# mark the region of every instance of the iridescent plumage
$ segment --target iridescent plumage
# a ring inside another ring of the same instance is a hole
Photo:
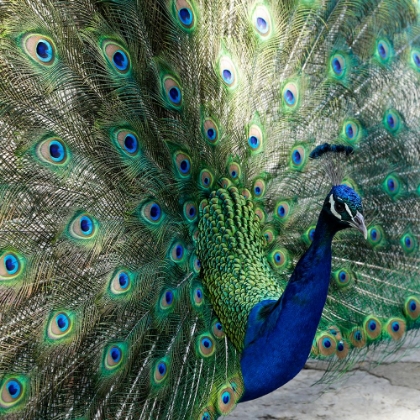
[[[418,94],[420,71],[419,6],[410,0],[228,0],[72,0],[0,0],[0,414],[16,418],[95,418],[214,419],[233,410],[240,399],[251,399],[290,380],[309,356],[331,361],[331,371],[345,369],[369,350],[390,352],[401,345],[408,330],[420,327],[419,235],[420,151],[418,144],[420,113]],[[354,153],[341,163],[341,170],[309,157],[325,143],[335,150],[353,147]],[[301,292],[315,305],[297,302]],[[367,231],[363,231],[359,214],[364,216]],[[306,286],[319,277],[319,287]]]

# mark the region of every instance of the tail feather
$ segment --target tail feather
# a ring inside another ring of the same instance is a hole
[[[311,0],[214,2],[209,0],[87,1],[28,0],[0,3],[0,112],[1,148],[0,218],[1,390],[14,380],[24,389],[11,406],[0,397],[0,413],[23,418],[189,418],[212,419],[231,411],[243,392],[238,351],[223,331],[202,278],[197,253],[197,224],[200,202],[221,186],[234,185],[252,202],[266,240],[264,252],[269,261],[274,251],[281,248],[289,263],[273,273],[281,289],[309,243],[329,181],[321,164],[308,160],[311,149],[326,142],[351,146],[356,150],[345,164],[347,171],[343,180],[365,197],[368,243],[351,231],[341,234],[335,242],[330,292],[311,356],[329,358],[319,345],[321,336],[332,333],[337,345],[332,368],[339,369],[360,357],[360,349],[385,341],[400,344],[401,331],[419,327],[418,247],[419,167],[417,90],[420,64],[418,10],[412,1]],[[380,334],[368,329],[372,318]]]

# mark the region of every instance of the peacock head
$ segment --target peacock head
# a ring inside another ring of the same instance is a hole
[[[324,202],[324,210],[333,217],[338,224],[338,230],[353,227],[359,230],[363,234],[365,239],[367,239],[367,231],[364,220],[362,202],[361,197],[351,188],[346,185],[335,185],[331,190]]]

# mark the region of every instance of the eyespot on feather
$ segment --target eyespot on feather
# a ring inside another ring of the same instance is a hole
[[[163,212],[159,204],[153,201],[151,201],[144,204],[141,211],[141,214],[144,220],[153,225],[160,225],[163,220],[164,216]]]
[[[379,225],[375,225],[368,228],[368,243],[372,246],[374,247],[382,245],[385,241],[383,229]]]
[[[235,394],[235,398],[237,403],[239,401],[244,392],[244,388],[243,379],[239,376],[232,376],[228,381]]]
[[[123,365],[126,355],[126,345],[118,343],[110,344],[105,347],[104,352],[103,360],[104,366],[107,371],[114,372]]]
[[[344,126],[344,131],[346,136],[348,140],[353,141],[354,137],[356,137],[358,129],[358,127],[352,122],[346,122]]]
[[[311,244],[314,238],[315,232],[315,225],[311,226],[304,232],[303,237],[304,242],[309,245]]]
[[[279,248],[277,248],[272,251],[268,256],[268,260],[273,269],[277,270],[281,269],[285,269],[288,267],[290,260],[289,261],[289,256],[287,250]]]
[[[252,155],[254,155],[262,152],[263,151],[264,143],[264,139],[263,134],[261,129],[258,125],[254,124],[250,126],[248,134],[248,139],[247,141],[249,150]]]
[[[282,97],[284,105],[289,109],[292,110],[296,108],[299,102],[299,91],[298,87],[296,83],[290,82],[285,85],[282,91]]]
[[[124,130],[118,130],[115,135],[115,139],[117,144],[126,155],[133,157],[137,155],[140,149],[139,144],[138,137],[132,131]]]
[[[197,420],[212,420],[215,418],[214,415],[214,411],[212,408],[208,407],[207,407],[202,410],[197,418]]]
[[[203,304],[204,300],[204,294],[203,290],[201,286],[196,285],[196,286],[192,288],[192,299],[194,306],[199,307]]]
[[[236,88],[237,84],[237,72],[233,63],[231,59],[227,56],[222,56],[219,61],[219,73],[222,80],[226,87],[230,89]]]
[[[406,232],[402,237],[401,236],[400,243],[405,253],[410,254],[414,252],[417,248],[417,240],[414,235],[413,236],[410,232]]]
[[[200,185],[203,189],[208,190],[212,187],[214,181],[214,177],[212,173],[207,169],[202,169],[199,176],[199,181]]]
[[[209,210],[207,206],[209,205],[208,200],[204,199],[200,202],[199,209],[200,215],[205,214],[209,212]]]
[[[260,223],[260,224],[264,224],[266,220],[267,217],[265,212],[263,208],[262,207],[257,205],[257,206],[254,207],[254,212]]]
[[[40,142],[36,149],[36,153],[39,158],[44,162],[57,166],[62,165],[68,163],[68,159],[69,153],[67,147],[64,142],[60,139],[56,137],[52,137],[44,140]]]
[[[9,404],[13,402],[19,398],[22,392],[22,388],[23,388],[19,381],[13,378],[14,379],[9,379],[2,388],[1,398],[0,402],[3,407],[3,403],[9,403]]]
[[[401,131],[402,127],[402,120],[400,115],[397,111],[393,109],[390,109],[385,112],[383,119],[383,124],[385,129],[390,133],[394,135],[398,134]]]
[[[132,283],[131,279],[131,275],[128,271],[119,269],[112,277],[110,281],[109,286],[111,293],[116,296],[123,295],[130,291]]]
[[[234,390],[231,386],[224,386],[219,390],[217,400],[217,409],[220,414],[225,415],[229,414],[236,406],[237,401],[236,400],[236,394]]]
[[[393,50],[392,52],[392,47],[389,41],[383,38],[377,41],[376,45],[375,56],[381,64],[387,64],[391,61]]]
[[[212,323],[212,332],[215,337],[219,339],[220,339],[224,338],[226,334],[224,332],[223,327],[221,323],[218,319],[215,319]]]
[[[420,316],[420,298],[412,295],[408,297],[405,301],[404,306],[404,312],[407,318],[408,318],[412,321],[413,321],[417,320]]]
[[[251,194],[249,190],[245,188],[241,190],[241,194],[246,200],[250,200],[251,198]]]
[[[366,317],[363,324],[364,330],[366,334],[369,339],[374,340],[378,338],[381,334],[382,328],[381,323],[378,318],[377,318],[372,315]]]
[[[266,191],[266,183],[262,178],[261,180],[260,178],[255,180],[253,185],[252,192],[255,199],[261,199],[263,198]]]
[[[170,256],[171,260],[176,263],[180,263],[184,261],[186,253],[185,247],[179,242],[177,242],[171,247]]]
[[[383,187],[386,193],[392,198],[398,198],[402,191],[402,185],[400,180],[398,176],[394,174],[389,174],[385,179],[383,183]]]
[[[177,170],[178,175],[182,178],[189,178],[191,175],[192,166],[191,159],[187,154],[178,151],[174,154],[173,158],[175,166]]]
[[[338,53],[336,53],[331,57],[330,62],[330,73],[333,78],[337,79],[341,79],[346,75],[347,71],[347,66],[346,59],[342,54]]]
[[[340,289],[344,289],[352,285],[354,281],[354,276],[352,272],[345,268],[341,268],[333,272],[333,277],[335,281],[335,283]]]
[[[39,64],[49,67],[56,63],[56,48],[54,43],[51,38],[44,35],[38,34],[29,34],[23,38],[23,46],[25,51],[31,58],[33,60]]]
[[[188,201],[184,203],[183,208],[183,212],[185,219],[189,222],[193,223],[197,220],[198,216],[198,211],[197,207],[195,203],[191,201]]]
[[[275,208],[275,214],[274,214],[277,219],[284,222],[288,219],[291,213],[291,208],[290,204],[286,201],[282,200],[282,201],[277,202]]]
[[[295,170],[302,170],[304,167],[306,163],[307,159],[307,154],[305,148],[302,146],[297,146],[292,148],[290,158],[290,167]]]
[[[220,182],[220,186],[224,189],[228,189],[231,186],[233,185],[231,181],[227,178],[223,177],[222,179],[221,177],[219,184]]]
[[[14,411],[20,405],[25,401],[27,395],[28,387],[28,380],[26,376],[20,375],[6,375],[0,383],[0,413],[5,414],[9,409]]]
[[[339,359],[343,359],[348,355],[349,351],[349,347],[348,343],[344,340],[339,340],[337,343],[337,347],[336,354]]]
[[[160,299],[160,307],[165,310],[173,307],[175,300],[175,295],[173,291],[169,289],[164,291]]]
[[[74,219],[71,223],[69,227],[69,232],[71,236],[77,239],[81,239],[83,240],[90,239],[96,235],[98,228],[98,224],[96,220],[86,213],[82,213]]]
[[[167,76],[163,78],[163,84],[164,94],[169,103],[173,108],[178,109],[182,106],[182,102],[183,98],[180,84],[171,76]]]
[[[410,59],[412,66],[416,71],[420,71],[420,50],[416,49],[417,48],[412,48],[410,55]]]
[[[273,229],[269,227],[262,231],[262,234],[265,240],[267,245],[270,245],[274,242],[275,238],[275,233]]]
[[[159,385],[163,383],[167,377],[168,375],[168,361],[165,359],[163,359],[158,361],[155,365],[154,371],[153,374],[153,379],[155,383]]]
[[[340,330],[337,326],[333,325],[327,328],[327,332],[333,336],[334,336],[335,340],[337,341],[342,340],[342,335]]]
[[[180,24],[181,28],[188,32],[193,30],[196,25],[196,14],[194,9],[191,4],[188,0],[175,0],[175,9],[178,22]]]
[[[360,122],[354,119],[349,119],[344,121],[342,131],[342,138],[348,143],[352,145],[355,144],[361,140],[363,136],[363,130],[361,125]]]
[[[239,164],[235,162],[231,162],[227,167],[228,173],[233,182],[238,182],[236,181],[240,180],[242,173],[241,168]]]
[[[130,60],[129,55],[125,49],[121,46],[114,42],[110,40],[105,40],[102,44],[102,48],[106,58],[112,69],[121,75],[129,75],[131,68],[131,64]]]
[[[252,15],[252,21],[254,29],[257,34],[260,38],[264,40],[269,38],[272,34],[273,28],[271,17],[269,12],[266,6],[262,5],[258,5],[255,9]]]
[[[54,341],[59,340],[66,338],[70,336],[73,330],[74,316],[68,312],[60,311],[52,314],[50,317],[47,328],[47,335],[49,339]]]
[[[0,282],[4,281],[17,279],[19,276],[23,274],[25,266],[25,260],[23,256],[16,252],[12,251],[4,250],[0,255]]]
[[[197,346],[198,352],[200,356],[206,358],[210,357],[214,354],[215,350],[215,343],[209,334],[203,334],[197,337]]]
[[[316,340],[319,353],[320,356],[328,357],[333,355],[334,353],[335,355],[337,344],[336,346],[336,341],[333,335],[325,332],[319,335]]]
[[[199,259],[196,255],[192,255],[191,259],[192,263],[192,267],[193,271],[197,274],[201,271],[201,263]]]
[[[354,347],[359,348],[364,347],[366,344],[366,336],[364,332],[364,329],[359,327],[354,327],[351,331],[349,337],[349,339],[351,343]]]
[[[310,354],[310,356],[315,357],[319,356],[319,352],[315,337],[314,336],[314,340],[313,338]]]
[[[211,145],[216,145],[219,141],[220,140],[219,135],[219,130],[218,126],[214,120],[210,118],[206,118],[203,123],[203,132],[205,140]]]
[[[389,336],[390,337],[394,340],[399,340],[404,336],[406,329],[406,323],[403,319],[395,317],[394,318],[390,318],[386,324],[385,329]]]
[[[171,246],[170,253],[170,257],[173,262],[177,263],[181,263],[185,260],[186,254],[186,250],[184,246],[181,242],[176,242]]]

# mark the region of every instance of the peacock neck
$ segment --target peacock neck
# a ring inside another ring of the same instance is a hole
[[[311,251],[315,250],[319,251],[324,250],[331,252],[332,239],[337,232],[340,228],[338,223],[329,215],[323,210],[322,210],[318,219],[317,225],[314,233],[312,242],[310,247],[304,255],[299,262]]]
[[[241,364],[245,387],[245,393],[241,401],[250,400],[266,394],[283,385],[294,377],[303,367],[309,355],[314,337],[323,311],[328,291],[331,269],[331,246],[333,237],[339,228],[323,210],[319,218],[312,243],[310,247],[299,261],[281,297],[277,301],[267,300],[258,303],[251,311],[248,320],[244,351],[242,352]]]

